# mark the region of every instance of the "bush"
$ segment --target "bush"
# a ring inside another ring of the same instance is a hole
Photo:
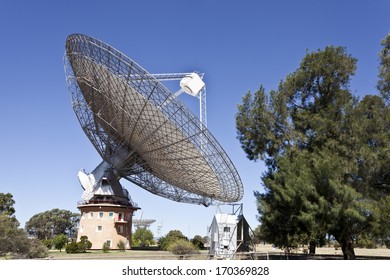
[[[163,250],[169,250],[169,246],[179,240],[183,240],[188,241],[187,237],[186,237],[178,230],[171,230],[165,237],[161,237],[159,243],[160,249]]]
[[[31,242],[31,246],[28,253],[28,257],[31,258],[43,258],[48,257],[48,249],[41,241],[37,240],[32,240]]]
[[[191,242],[185,240],[179,239],[169,245],[168,250],[169,251],[174,254],[177,255],[183,255],[198,254],[199,252]]]
[[[126,249],[126,245],[124,241],[120,240],[117,245],[117,247],[120,251],[124,252]]]
[[[92,243],[89,241],[87,236],[81,236],[80,239],[81,239],[80,242],[72,242],[68,244],[65,248],[66,253],[85,253],[88,248],[89,250],[92,246]]]
[[[22,229],[18,228],[19,224],[16,218],[10,217],[4,213],[0,212],[0,256],[5,256],[9,254],[18,257],[22,258],[27,256],[30,249],[31,243],[27,236],[27,233]]]
[[[376,241],[373,237],[367,234],[362,234],[358,236],[357,242],[357,246],[361,248],[373,249],[377,248]]]
[[[55,236],[53,240],[52,241],[52,245],[54,245],[55,249],[57,249],[61,251],[64,248],[68,241],[68,237],[67,236],[63,234],[58,234],[60,235]]]
[[[78,242],[79,249],[83,252],[86,252],[86,250],[91,248],[92,247],[92,243],[89,241],[87,236],[81,236],[80,238],[80,242]]]
[[[108,253],[110,249],[110,248],[109,244],[105,242],[102,247],[102,251],[105,253]]]
[[[191,241],[191,242],[196,248],[200,250],[204,250],[205,246],[204,248],[204,242],[202,237],[198,235],[196,235]]]
[[[45,246],[50,250],[52,248],[53,244],[51,239],[46,239],[48,240],[44,240],[42,241]]]
[[[65,248],[66,253],[78,253],[83,252],[80,249],[79,243],[75,242],[72,242],[68,244]]]
[[[139,228],[133,233],[132,238],[132,246],[137,247],[147,247],[155,244],[154,239],[153,233],[149,230],[144,228]]]

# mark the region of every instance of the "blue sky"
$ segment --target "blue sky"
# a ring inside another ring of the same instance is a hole
[[[237,167],[245,187],[244,213],[253,229],[257,226],[254,190],[262,190],[260,177],[264,169],[262,162],[249,162],[236,137],[235,120],[237,105],[248,90],[255,91],[262,83],[267,90],[276,89],[279,81],[297,68],[306,51],[321,49],[328,45],[345,46],[350,54],[358,59],[358,68],[350,87],[356,95],[375,94],[378,70],[378,53],[381,49],[380,42],[390,31],[390,1],[298,1],[228,1],[216,0],[180,1],[176,0],[116,1],[16,1],[3,2],[0,11],[0,129],[0,192],[12,193],[16,202],[16,216],[22,225],[36,213],[56,208],[77,212],[76,204],[82,193],[76,174],[81,167],[91,172],[100,161],[100,157],[82,131],[70,104],[70,97],[67,91],[63,67],[64,44],[67,36],[73,33],[83,33],[97,38],[111,45],[130,57],[151,73],[168,73],[197,71],[204,72],[207,88],[208,128],[219,141]],[[144,218],[153,218],[163,223],[162,234],[177,228],[190,237],[196,234],[205,235],[216,209],[173,202],[151,194],[123,180],[123,184],[142,209]],[[185,98],[186,102],[196,110],[197,101]],[[157,235],[157,222],[150,228]]]

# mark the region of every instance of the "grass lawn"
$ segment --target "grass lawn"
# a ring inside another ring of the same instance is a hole
[[[99,259],[106,260],[176,260],[180,258],[178,256],[166,251],[156,250],[128,250],[124,251],[113,250],[105,253],[101,250],[89,250],[85,253],[71,254],[67,254],[64,249],[61,252],[57,250],[50,250],[48,259],[57,260],[78,260],[76,259],[87,260]],[[390,249],[385,248],[367,249],[355,248],[355,253],[357,257],[369,256],[374,258],[378,257],[390,259]],[[333,247],[323,247],[321,248],[316,248],[316,255],[320,255],[337,256],[342,257],[342,251]],[[262,252],[267,253],[270,255],[284,255],[283,251],[275,248],[270,245],[258,245],[256,249],[257,252]],[[195,260],[206,260],[208,257],[208,251],[203,249],[200,253],[186,257],[186,259]],[[298,255],[304,252],[298,251]]]
[[[149,259],[164,260],[177,260],[178,256],[166,251],[134,250],[128,250],[124,252],[115,250],[105,253],[100,250],[89,250],[85,253],[71,254],[67,254],[64,249],[62,252],[55,250],[50,250],[49,255],[49,259],[55,259],[60,260],[69,259],[73,260],[74,259],[121,259],[147,260]],[[189,259],[207,259],[208,251],[201,251],[201,253],[199,254],[189,256]]]

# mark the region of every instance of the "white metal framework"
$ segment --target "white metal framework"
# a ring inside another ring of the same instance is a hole
[[[233,259],[237,252],[248,252],[252,249],[251,238],[249,233],[250,229],[249,225],[244,217],[243,212],[242,204],[232,204],[233,210],[231,213],[223,213],[217,205],[217,211],[213,218],[209,231],[210,242],[209,257],[216,259]],[[238,205],[238,209],[234,207]]]
[[[206,86],[204,85],[194,96],[198,98],[200,102],[199,108],[200,124],[201,128],[203,125],[206,129],[207,125],[207,118],[206,97]],[[169,74],[152,74],[150,75],[160,81],[170,81],[181,80],[186,77],[188,77],[195,74],[199,76],[202,80],[204,75],[205,74],[201,73],[171,73]],[[184,91],[181,87],[181,89],[173,95],[175,98]]]
[[[190,83],[188,74],[150,74],[132,60],[105,43],[85,35],[75,34],[68,37],[66,43],[65,69],[67,82],[72,101],[73,108],[84,131],[103,159],[102,163],[92,172],[95,182],[99,182],[104,174],[108,174],[112,181],[124,178],[154,194],[177,201],[200,204],[207,206],[215,201],[232,202],[239,201],[243,195],[243,188],[241,180],[232,162],[219,144],[205,126],[206,118],[206,102],[205,87],[201,88],[202,82],[195,79],[195,87],[202,90],[194,95],[199,96],[202,122],[169,90],[159,80],[176,79],[186,79],[182,84]]]
[[[157,220],[151,219],[141,219],[133,218],[132,222],[136,229],[142,228],[147,229],[149,228],[151,224],[152,224]]]

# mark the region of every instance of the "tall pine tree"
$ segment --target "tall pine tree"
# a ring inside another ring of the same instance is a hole
[[[387,165],[389,158],[389,107],[384,103],[385,98],[369,95],[359,102],[351,93],[349,87],[350,79],[356,69],[356,59],[347,54],[345,48],[329,46],[322,50],[306,54],[298,69],[289,75],[280,83],[277,91],[271,91],[268,96],[262,86],[253,96],[250,92],[245,95],[236,115],[236,125],[239,139],[250,160],[263,159],[269,168],[262,177],[265,193],[256,192],[260,217],[262,235],[269,241],[279,246],[289,249],[301,244],[310,244],[312,249],[317,244],[321,244],[326,234],[332,235],[341,245],[345,259],[355,259],[353,246],[357,235],[366,232],[372,232],[376,221],[383,219],[377,210],[379,203],[385,203],[389,194]]]

